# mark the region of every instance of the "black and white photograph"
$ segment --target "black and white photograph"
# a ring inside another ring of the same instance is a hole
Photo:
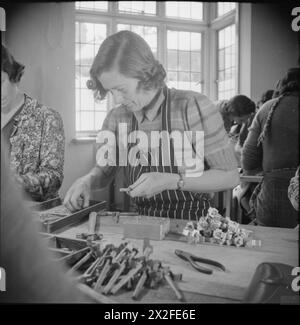
[[[300,81],[300,4],[295,1],[233,2],[145,1],[110,1],[22,2],[0,1],[1,55],[1,205],[0,228],[0,304],[104,304],[100,320],[125,320],[133,322],[146,319],[201,320],[200,304],[229,305],[299,305],[300,279],[299,252],[299,107]]]

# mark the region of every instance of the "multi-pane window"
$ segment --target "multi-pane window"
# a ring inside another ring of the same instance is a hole
[[[167,32],[167,74],[168,86],[180,89],[192,90],[201,92],[201,33],[169,30]]]
[[[123,24],[119,24],[117,25],[117,29],[118,31],[125,30],[129,30],[141,36],[147,42],[151,49],[154,55],[157,57],[157,27],[153,26],[141,25]]]
[[[118,4],[118,8],[119,12],[134,14],[141,15],[156,15],[156,2],[154,1],[119,1]]]
[[[76,78],[76,132],[81,135],[95,135],[102,125],[108,110],[114,106],[111,96],[101,102],[95,101],[92,91],[87,88],[86,83],[89,78],[89,71],[94,58],[103,40],[112,33],[123,30],[130,30],[143,37],[149,45],[155,56],[163,65],[167,73],[166,81],[168,86],[176,88],[202,92],[213,100],[227,98],[236,94],[237,76],[236,56],[235,3],[217,3],[173,1],[164,2],[160,1],[96,1],[86,2],[82,1],[75,4],[76,14],[75,32],[76,36],[76,60],[75,64]],[[213,63],[216,68],[212,74],[208,69]],[[216,37],[217,42],[213,43]]]
[[[94,99],[92,91],[87,88],[86,83],[90,77],[89,73],[92,63],[101,43],[107,36],[107,24],[98,24],[82,22],[76,22],[75,35],[75,83],[76,105],[76,131],[98,130],[100,129],[107,112],[107,105],[106,101],[96,102]]]
[[[108,9],[108,1],[79,1],[81,2],[76,2],[76,9],[91,10],[98,11],[107,11]]]
[[[172,18],[182,19],[203,20],[203,6],[202,2],[198,2],[174,1],[175,2],[171,1],[170,2],[166,2],[166,16]]]
[[[218,100],[231,98],[235,94],[236,88],[236,67],[235,34],[236,30],[235,25],[231,25],[218,31],[218,86]]]
[[[236,5],[234,2],[218,2],[217,5],[217,17],[219,17],[226,14],[235,9]]]

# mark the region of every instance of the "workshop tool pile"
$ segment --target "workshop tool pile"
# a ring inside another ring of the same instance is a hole
[[[68,274],[74,275],[77,270],[77,280],[87,285],[92,288],[97,292],[106,295],[110,294],[115,295],[121,290],[133,291],[132,295],[132,299],[137,300],[140,296],[140,294],[144,288],[153,289],[166,283],[170,286],[179,300],[183,300],[183,296],[177,288],[174,281],[181,280],[181,275],[174,275],[171,271],[169,267],[164,267],[161,261],[157,260],[153,260],[149,258],[153,250],[151,246],[144,243],[144,250],[139,255],[139,250],[129,242],[122,242],[118,247],[111,244],[106,245],[102,250],[100,247],[101,245],[89,241],[88,244],[89,249],[83,257],[78,261],[68,270]]]

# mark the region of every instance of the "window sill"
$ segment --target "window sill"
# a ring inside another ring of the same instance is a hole
[[[71,140],[71,143],[75,144],[79,144],[94,143],[96,142],[96,137],[90,137],[86,136],[88,137],[77,137]]]

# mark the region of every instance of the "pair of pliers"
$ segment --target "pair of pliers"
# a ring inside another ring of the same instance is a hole
[[[208,274],[212,274],[213,270],[199,265],[195,262],[198,262],[215,266],[219,268],[224,271],[226,270],[224,265],[216,261],[199,257],[196,256],[184,251],[179,250],[175,250],[175,253],[176,255],[184,260],[188,261],[196,270],[202,273]]]

